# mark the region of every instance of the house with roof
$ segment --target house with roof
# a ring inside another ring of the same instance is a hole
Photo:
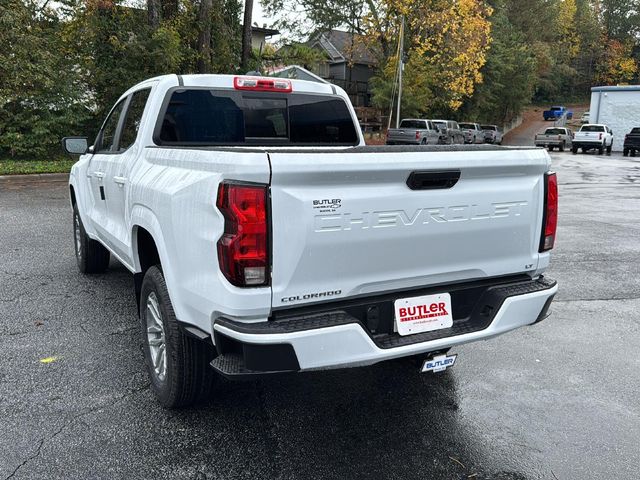
[[[332,30],[324,32],[319,32],[311,36],[306,43],[309,47],[317,49],[325,53],[326,61],[314,67],[314,73],[323,78],[343,88],[348,94],[355,107],[369,107],[371,103],[371,93],[369,85],[370,78],[375,74],[378,63],[375,54],[366,43],[362,36],[354,33],[337,30]]]
[[[280,33],[277,29],[267,28],[265,24],[261,27],[254,23],[251,27],[251,39],[252,49],[260,51],[264,51],[263,50],[265,46],[271,38],[280,34]]]

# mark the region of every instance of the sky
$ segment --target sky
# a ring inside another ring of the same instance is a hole
[[[272,19],[265,16],[261,5],[259,1],[254,1],[252,16],[252,25],[255,21],[261,27],[265,24],[269,27],[271,27]]]

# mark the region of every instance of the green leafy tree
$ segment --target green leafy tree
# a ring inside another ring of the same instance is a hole
[[[85,105],[85,91],[79,79],[76,67],[68,57],[59,53],[65,50],[60,32],[63,27],[52,11],[39,7],[34,3],[17,0],[5,0],[0,6],[0,88],[0,152],[2,156],[35,158],[60,153],[59,141],[63,135],[82,131],[92,114]]]
[[[472,98],[465,103],[462,112],[465,117],[477,119],[482,122],[504,124],[519,114],[526,105],[530,103],[536,81],[536,59],[533,51],[522,34],[511,24],[503,8],[498,7],[492,18],[492,34],[493,40],[487,56],[487,62],[482,70],[483,82],[477,86]]]

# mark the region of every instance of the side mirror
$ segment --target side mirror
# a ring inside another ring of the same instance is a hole
[[[88,141],[87,137],[64,137],[62,140],[62,146],[66,153],[74,155],[81,155],[85,154],[89,150],[88,145]]]

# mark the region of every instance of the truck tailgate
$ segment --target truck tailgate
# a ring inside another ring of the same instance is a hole
[[[272,264],[273,308],[410,288],[533,271],[537,268],[544,196],[543,173],[548,170],[549,158],[545,151],[538,149],[493,149],[360,147],[346,150],[284,150],[271,152]],[[459,181],[449,188],[424,189],[419,185],[409,188],[407,180],[414,171],[421,181],[438,180],[438,174],[455,177],[459,171]]]

